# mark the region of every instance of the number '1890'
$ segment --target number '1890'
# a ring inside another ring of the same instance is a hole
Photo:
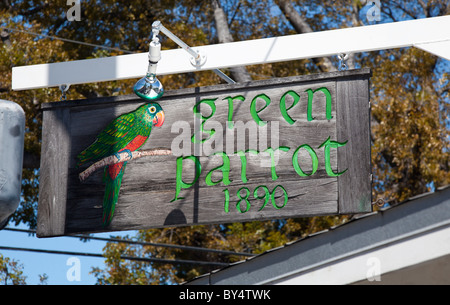
[[[280,185],[276,185],[271,192],[266,185],[260,185],[255,188],[253,192],[253,198],[259,200],[264,199],[264,202],[258,211],[261,211],[268,204],[269,200],[275,209],[281,209],[287,204],[288,200],[288,195],[286,189]],[[249,211],[251,206],[249,198],[252,194],[248,187],[242,187],[236,191],[236,195],[238,199],[236,203],[236,209],[241,213],[245,213]],[[226,189],[223,191],[225,195],[224,210],[227,213],[229,213],[230,198],[230,193],[228,189]],[[275,198],[275,193],[278,188],[282,193],[283,201],[282,205],[277,205]],[[261,195],[262,191],[264,193]]]

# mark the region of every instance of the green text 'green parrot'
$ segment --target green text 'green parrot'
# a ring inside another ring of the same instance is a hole
[[[160,105],[156,103],[150,103],[141,106],[134,111],[121,115],[108,124],[98,135],[94,142],[77,156],[77,167],[91,161],[95,162],[109,156],[114,155],[120,160],[119,153],[123,152],[127,152],[131,158],[131,153],[141,148],[146,142],[150,135],[153,126],[160,127],[164,123],[165,115]],[[127,161],[105,166],[103,180],[106,185],[103,203],[103,226],[105,227],[109,225],[113,217],[116,203],[117,203],[122,179]]]

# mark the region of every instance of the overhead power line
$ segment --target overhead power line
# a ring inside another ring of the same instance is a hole
[[[147,258],[128,256],[120,256],[120,259],[153,263],[178,264],[206,265],[219,266],[228,266],[228,263],[216,262],[197,261],[191,260],[183,260],[173,259],[175,260],[156,258]],[[0,250],[19,251],[33,252],[51,254],[67,255],[80,256],[85,256],[92,257],[105,258],[102,254],[94,253],[77,252],[69,251],[50,250],[18,247],[0,246]]]
[[[59,37],[55,36],[47,35],[41,33],[37,33],[26,30],[22,30],[14,28],[8,27],[0,27],[6,29],[7,29],[14,32],[19,32],[24,33],[38,37],[42,37],[52,39],[58,40],[66,42],[78,44],[92,47],[96,47],[110,50],[123,52],[129,54],[135,54],[136,52],[131,51],[118,48],[103,46],[105,45],[99,45],[80,41],[64,38]]]
[[[245,256],[249,257],[254,256],[254,254],[242,252],[238,252],[222,250],[208,248],[189,246],[169,244],[158,243],[146,242],[127,240],[115,238],[107,238],[97,237],[79,234],[75,235],[68,235],[64,237],[78,238],[110,242],[114,242],[147,246],[159,247],[172,248],[191,251],[196,251],[216,253],[220,254],[229,255]],[[22,229],[12,228],[4,228],[4,230],[18,232],[22,232],[27,233],[36,234],[35,230]]]

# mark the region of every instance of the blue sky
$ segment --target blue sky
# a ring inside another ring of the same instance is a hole
[[[104,268],[103,258],[68,255],[26,252],[22,251],[0,250],[2,255],[16,261],[23,266],[24,275],[27,276],[26,282],[30,285],[35,285],[39,284],[39,275],[48,274],[47,285],[92,285],[96,283],[96,279],[94,275],[90,274],[92,267],[97,267]],[[78,238],[68,237],[42,238],[38,238],[34,235],[30,235],[27,233],[2,230],[0,233],[0,246],[53,250],[92,253],[97,253],[101,254],[106,242],[93,240],[86,242],[82,242]],[[70,281],[74,265],[69,259],[73,257],[79,258],[80,266],[80,281],[74,280]],[[129,235],[132,236],[136,235],[135,231],[118,232],[95,234],[94,236],[107,238],[113,236]],[[20,226],[16,228],[29,229],[25,226]],[[66,276],[69,271],[69,277]],[[13,228],[10,224],[8,227]]]

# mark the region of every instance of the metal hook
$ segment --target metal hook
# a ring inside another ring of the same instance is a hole
[[[383,199],[379,198],[377,201],[373,202],[372,201],[372,205],[377,205],[379,207],[383,207],[385,205],[385,201]]]
[[[69,89],[70,85],[66,84],[63,84],[59,86],[60,91],[61,89],[61,95],[62,93],[60,100],[62,101],[66,101],[67,99],[66,93]]]
[[[348,59],[349,55],[345,53],[342,53],[338,55],[339,60],[339,71],[349,70],[348,69],[348,67],[346,63],[347,59]]]

